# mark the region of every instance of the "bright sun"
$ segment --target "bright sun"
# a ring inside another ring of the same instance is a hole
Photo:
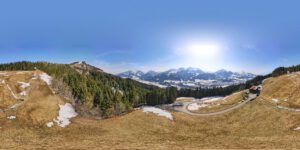
[[[177,62],[178,66],[193,67],[197,67],[209,71],[216,70],[222,67],[223,63],[223,53],[224,53],[223,49],[224,49],[219,43],[211,42],[191,42],[184,44],[183,45],[176,49],[175,53],[177,57]]]
[[[194,57],[204,58],[202,57],[211,58],[212,58],[218,54],[220,50],[220,49],[219,45],[212,43],[204,43],[202,44],[198,43],[200,44],[192,44],[188,45],[186,49],[185,50],[187,54],[188,52],[188,54],[193,56]]]

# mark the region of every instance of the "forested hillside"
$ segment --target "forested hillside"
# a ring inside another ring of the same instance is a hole
[[[172,87],[171,88],[163,89],[157,87],[144,84],[134,81],[130,79],[123,79],[103,72],[88,70],[90,71],[83,70],[80,72],[74,69],[70,65],[64,64],[57,64],[45,62],[30,62],[22,61],[24,62],[9,63],[0,65],[0,70],[33,70],[38,69],[43,71],[55,78],[56,81],[61,81],[68,86],[72,93],[76,104],[85,106],[88,109],[94,109],[98,110],[100,116],[105,116],[118,115],[126,112],[130,110],[135,106],[146,104],[150,105],[154,105],[166,103],[172,103],[176,98],[176,89]]]

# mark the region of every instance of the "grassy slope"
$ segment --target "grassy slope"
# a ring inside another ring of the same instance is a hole
[[[296,126],[300,124],[300,117],[299,113],[293,113],[282,110],[278,110],[268,105],[262,100],[259,99],[250,103],[235,111],[222,115],[214,117],[193,117],[177,112],[173,113],[175,120],[170,121],[162,117],[158,117],[152,114],[146,114],[141,111],[135,111],[127,115],[120,117],[103,120],[96,120],[84,118],[76,118],[68,128],[63,129],[56,127],[51,129],[43,128],[17,127],[12,121],[11,126],[6,129],[1,129],[0,142],[1,140],[1,148],[15,147],[30,148],[36,147],[45,148],[124,148],[132,149],[133,148],[155,149],[168,148],[168,149],[175,148],[179,149],[186,148],[192,148],[196,149],[203,148],[300,148],[300,132],[291,130]]]
[[[197,109],[199,110],[193,111],[196,112],[201,113],[216,112],[228,109],[235,106],[236,105],[243,100],[243,95],[245,94],[246,90],[238,92],[237,92],[229,96],[224,98],[224,99],[214,102],[209,103],[209,106],[201,108]]]
[[[59,108],[58,104],[60,103],[63,104],[65,100],[62,98],[52,93],[51,89],[49,87],[45,82],[38,79],[32,79],[34,74],[39,74],[43,72],[37,71],[23,71],[19,74],[16,72],[6,72],[7,76],[0,76],[0,80],[5,79],[5,83],[1,84],[1,88],[5,90],[0,91],[1,98],[0,104],[0,108],[7,109],[5,112],[1,112],[0,123],[0,127],[6,127],[11,122],[17,122],[22,125],[24,124],[38,126],[45,126],[46,123],[50,121],[57,116],[57,112]],[[25,89],[20,88],[20,84],[17,82],[23,82],[30,83],[30,86]],[[14,98],[11,93],[5,84],[9,86],[13,92],[19,99]],[[9,116],[15,116],[18,118],[15,120],[9,120],[5,118]],[[17,108],[13,109],[8,109],[15,104],[21,104]],[[27,95],[22,97],[19,93],[26,90]]]
[[[300,132],[292,130],[296,127],[300,125],[300,117],[299,113],[291,112],[273,108],[276,107],[260,97],[254,101],[250,102],[238,109],[231,112],[213,117],[192,117],[179,112],[172,112],[175,121],[170,121],[163,117],[158,117],[152,114],[146,114],[139,110],[123,116],[104,120],[97,120],[78,117],[72,120],[73,124],[63,129],[56,126],[50,129],[46,127],[32,127],[19,124],[13,121],[8,122],[0,131],[0,148],[46,148],[60,148],[64,149],[68,148],[85,149],[89,148],[100,149],[164,149],[182,149],[219,148],[290,148],[300,148]],[[266,89],[261,93],[266,96],[269,82],[265,82]],[[279,78],[273,79],[278,80]]]
[[[268,79],[263,83],[263,87],[261,95],[261,97],[270,102],[273,102],[272,99],[278,99],[279,101],[278,105],[280,105],[293,108],[300,108],[300,72],[290,74],[281,76],[273,78],[273,77]]]

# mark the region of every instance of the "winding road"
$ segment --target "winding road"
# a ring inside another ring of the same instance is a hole
[[[226,113],[227,112],[231,111],[238,108],[242,106],[248,102],[256,98],[257,97],[256,94],[251,94],[251,92],[248,96],[248,99],[234,106],[224,110],[214,112],[204,113],[200,113],[192,112],[188,110],[188,106],[193,103],[198,103],[196,102],[186,102],[182,104],[185,104],[181,107],[174,107],[174,110],[178,111],[194,116],[212,116]]]

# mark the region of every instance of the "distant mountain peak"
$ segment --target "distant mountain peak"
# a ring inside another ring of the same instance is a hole
[[[86,63],[85,61],[77,61],[75,62],[74,62],[70,64],[69,65],[74,68],[77,69],[81,70],[94,71],[103,72],[103,70],[99,68]]]
[[[256,75],[249,73],[240,73],[229,71],[225,69],[221,69],[215,72],[205,72],[198,68],[189,67],[184,69],[183,67],[176,69],[170,69],[166,71],[158,72],[153,71],[149,71],[145,73],[141,71],[128,71],[118,74],[118,76],[125,78],[137,79],[149,82],[157,83],[162,85],[169,86],[173,86],[182,88],[191,87],[195,88],[196,87],[207,87],[222,86],[226,86],[245,82],[255,77]]]

